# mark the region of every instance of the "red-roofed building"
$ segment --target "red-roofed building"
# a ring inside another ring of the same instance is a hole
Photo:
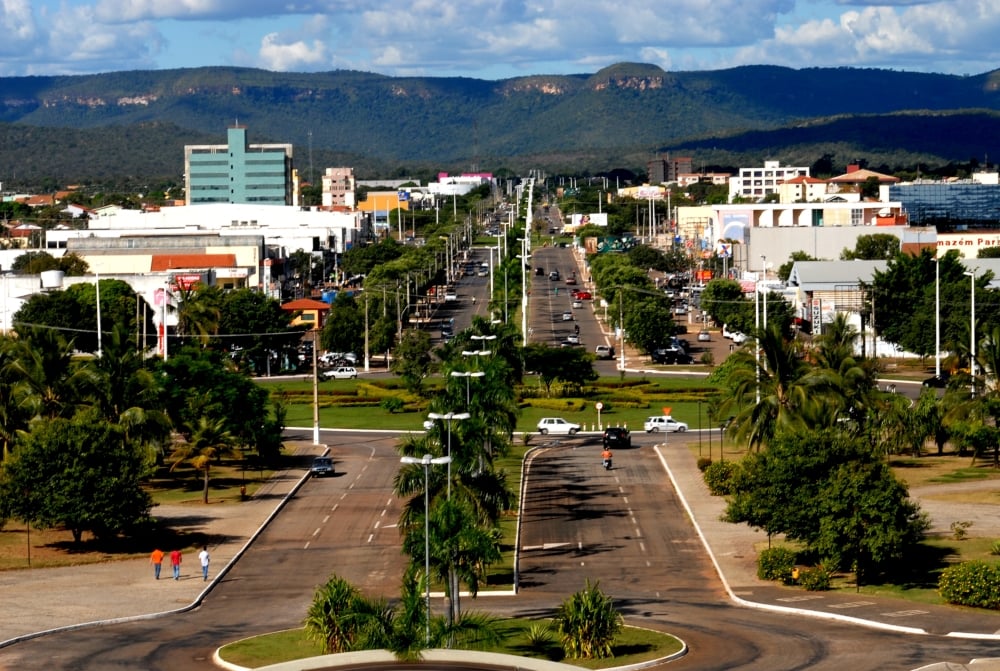
[[[293,326],[304,325],[309,326],[311,330],[319,330],[323,328],[330,306],[328,303],[308,298],[300,298],[281,305],[282,309],[289,312],[297,313],[289,325]]]

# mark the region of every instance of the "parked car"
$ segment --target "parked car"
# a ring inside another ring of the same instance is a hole
[[[334,462],[332,458],[327,456],[314,457],[310,470],[310,475],[313,477],[321,477],[335,474]]]
[[[626,428],[622,427],[609,427],[604,430],[603,437],[603,446],[606,448],[632,448],[630,431]]]
[[[355,379],[357,376],[357,370],[353,367],[341,366],[339,367],[324,371],[322,374],[325,379]]]
[[[538,431],[543,435],[553,434],[554,435],[574,435],[582,428],[577,424],[571,423],[562,418],[554,417],[540,419],[537,425]]]
[[[655,350],[651,353],[651,359],[654,363],[671,365],[678,364],[689,364],[693,363],[693,358],[681,349],[677,348],[663,348]]]
[[[700,342],[711,342],[711,337],[710,332],[706,330],[702,330],[698,332],[697,339]]]
[[[734,332],[732,335],[732,339],[735,344],[742,344],[746,342],[748,338],[746,335],[740,332]]]
[[[675,315],[686,315],[688,310],[686,306],[682,305],[675,306],[673,311]]]
[[[687,424],[673,419],[670,415],[663,415],[661,416],[652,416],[647,418],[644,423],[643,428],[647,433],[666,432],[685,432],[688,428]]]
[[[615,354],[615,350],[612,346],[604,345],[599,345],[595,347],[595,355],[597,359],[609,360],[614,358]]]

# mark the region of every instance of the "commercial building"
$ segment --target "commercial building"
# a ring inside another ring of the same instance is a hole
[[[936,226],[940,232],[958,231],[976,229],[1000,229],[1000,189],[996,173],[976,174],[972,179],[946,182],[919,181],[895,184],[888,187],[888,197],[902,204],[912,223],[927,226]]]
[[[806,167],[781,166],[779,161],[765,161],[764,167],[741,168],[738,175],[729,179],[729,201],[732,202],[737,199],[754,202],[759,202],[778,192],[778,186],[782,183],[797,177],[810,176],[810,169]]]
[[[665,158],[658,157],[647,162],[648,182],[653,185],[660,184],[677,182],[681,174],[689,174],[693,172],[693,165],[691,157],[677,157],[673,158],[669,156]]]
[[[264,205],[295,205],[297,200],[293,167],[293,149],[291,144],[248,144],[245,127],[237,125],[228,129],[226,145],[186,145],[184,159],[186,205],[218,204],[222,203]]]

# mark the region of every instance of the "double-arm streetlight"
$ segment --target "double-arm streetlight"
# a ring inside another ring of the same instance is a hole
[[[430,582],[429,559],[429,468],[432,464],[436,465],[448,463],[450,468],[451,456],[433,458],[430,454],[426,454],[421,458],[405,456],[401,457],[401,463],[414,465],[418,464],[423,466],[424,470],[425,528],[425,573],[426,595],[426,642],[429,646],[430,638]]]
[[[447,423],[447,462],[441,462],[448,464],[447,479],[447,496],[450,500],[451,480],[451,429],[453,420],[459,421],[467,419],[471,416],[468,412],[458,413],[453,412],[443,413],[432,413],[428,413],[428,418],[432,420],[445,420]]]
[[[470,389],[470,378],[475,377],[477,378],[486,376],[484,371],[451,371],[450,375],[457,378],[463,376],[466,380],[466,388],[467,392],[466,397],[466,405],[467,411],[470,407],[471,402]],[[470,354],[478,354],[481,352],[470,352]],[[489,350],[483,350],[488,354]]]

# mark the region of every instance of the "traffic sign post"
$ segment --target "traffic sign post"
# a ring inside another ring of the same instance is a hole
[[[601,412],[604,406],[602,402],[598,401],[595,405],[597,411],[598,425],[598,430],[602,432],[603,428],[601,418]]]

